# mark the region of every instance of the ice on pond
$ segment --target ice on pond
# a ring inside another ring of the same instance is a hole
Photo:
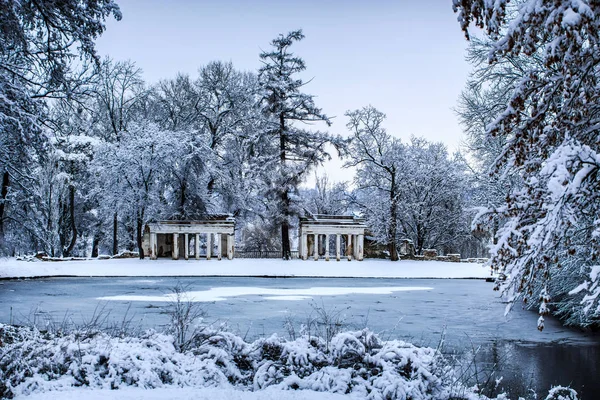
[[[311,298],[311,296],[310,296],[288,295],[290,296],[268,296],[263,298],[266,300],[278,300],[291,301],[295,301],[306,300]]]
[[[253,295],[262,296],[267,300],[285,300],[292,301],[305,300],[317,296],[339,296],[353,294],[391,294],[395,292],[414,291],[433,290],[433,287],[405,286],[396,286],[392,287],[315,287],[299,289],[266,288],[256,287],[215,287],[208,290],[200,291],[191,291],[179,294],[184,301],[203,302],[223,301],[230,297],[245,296]],[[175,300],[175,294],[171,293],[163,295],[121,295],[101,297],[97,298],[98,300],[109,301],[137,301],[160,302],[171,302]]]

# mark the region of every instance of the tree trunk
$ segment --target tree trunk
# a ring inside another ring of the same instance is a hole
[[[92,248],[91,257],[93,258],[97,258],[99,255],[99,248],[100,236],[99,232],[96,232],[94,235],[92,244]]]
[[[117,212],[115,212],[113,218],[113,247],[112,252],[115,256],[118,252],[118,217]]]
[[[282,192],[282,203],[284,208],[288,211],[285,215],[281,228],[282,246],[282,258],[285,260],[289,260],[291,257],[291,253],[289,233],[289,223],[287,217],[288,212],[289,214],[289,200],[287,191]]]
[[[396,193],[396,176],[394,171],[391,176],[390,207],[391,205],[390,214],[390,218],[389,239],[388,247],[391,261],[398,261],[399,257],[398,256],[396,241],[397,231],[397,206],[398,201]]]
[[[180,219],[184,219],[185,215],[185,211],[186,193],[186,182],[184,181],[181,185],[180,190],[181,188],[181,193],[180,204],[179,209]]]
[[[218,128],[211,123],[209,121],[209,129],[211,133],[211,140],[210,149],[214,152],[216,152],[217,142],[217,138]],[[209,195],[212,195],[216,183],[216,179],[211,175],[207,185],[207,190]]]
[[[10,181],[10,177],[8,171],[5,171],[3,175],[2,182],[2,186],[0,194],[1,195],[0,202],[0,244],[4,242],[4,216],[6,203]]]
[[[136,236],[139,255],[139,259],[144,259],[143,240],[143,218],[139,215],[136,222]]]
[[[74,249],[77,239],[77,231],[75,217],[75,203],[74,199],[75,193],[75,188],[72,184],[69,187],[69,197],[70,219],[71,229],[72,233],[71,240],[68,247],[64,251],[64,256],[69,257]]]
[[[67,237],[66,226],[68,223],[68,209],[66,205],[63,201],[62,196],[58,195],[58,203],[59,215],[57,223],[58,234],[59,240],[59,246],[58,250],[61,253],[57,256],[64,257],[64,251],[66,247]],[[50,213],[50,207],[49,210]]]
[[[281,196],[281,210],[283,218],[281,229],[282,243],[282,258],[288,261],[291,257],[291,252],[289,234],[289,225],[290,205],[289,196],[286,181],[287,177],[283,175],[284,181],[280,183],[283,185]],[[285,124],[284,114],[280,114],[280,130],[279,134],[280,142],[280,162],[282,167],[285,167],[286,157],[286,145]]]
[[[420,223],[416,223],[416,242],[417,254],[422,255],[425,242],[424,237],[425,236],[423,231],[424,229]]]

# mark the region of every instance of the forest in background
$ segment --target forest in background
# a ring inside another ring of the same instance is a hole
[[[28,116],[37,131],[35,142],[14,134],[12,146],[20,153],[18,159],[5,159],[1,235],[5,254],[13,255],[41,251],[52,256],[94,256],[139,249],[145,223],[154,220],[199,220],[210,214],[232,214],[236,219],[238,247],[281,252],[289,257],[293,236],[299,215],[363,213],[375,241],[383,245],[394,245],[403,239],[413,240],[418,255],[426,248],[437,248],[442,254],[462,252],[466,256],[484,254],[486,244],[469,229],[478,190],[462,155],[449,155],[444,145],[415,137],[405,143],[385,130],[385,114],[370,106],[348,112],[348,138],[334,136],[315,128],[330,126],[330,119],[314,104],[312,96],[303,92],[305,83],[296,76],[305,68],[303,61],[293,53],[292,43],[303,38],[300,30],[275,38],[270,51],[259,54],[264,66],[257,72],[239,71],[229,62],[215,61],[199,68],[197,76],[179,75],[148,86],[135,62],[105,59],[65,83],[79,89],[69,93],[54,92],[32,102],[41,110]],[[327,175],[319,176],[314,189],[301,186],[330,155],[331,150],[346,160],[346,165],[355,167],[356,176],[349,182],[329,182]]]

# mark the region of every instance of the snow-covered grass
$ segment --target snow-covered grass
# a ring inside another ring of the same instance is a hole
[[[284,261],[277,259],[191,260],[179,260],[161,259],[157,260],[121,259],[100,260],[54,261],[19,261],[14,258],[0,259],[0,278],[14,278],[62,276],[244,276],[295,277],[353,277],[368,278],[485,278],[490,276],[490,268],[477,263],[457,263],[434,261],[413,261],[405,260],[394,262],[388,260],[368,259],[361,262],[355,261],[294,260]]]

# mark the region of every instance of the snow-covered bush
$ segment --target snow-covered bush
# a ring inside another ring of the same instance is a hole
[[[197,332],[189,343],[188,350],[179,351],[173,336],[149,331],[137,337],[117,337],[97,331],[62,333],[48,333],[31,328],[0,325],[0,399],[39,392],[59,390],[71,387],[87,387],[97,389],[117,389],[127,387],[150,389],[162,387],[212,387],[256,391],[269,387],[282,390],[308,390],[351,395],[355,398],[388,400],[401,399],[426,400],[460,399],[471,400],[488,398],[464,387],[458,388],[448,364],[437,350],[413,345],[399,340],[383,341],[374,333],[366,329],[360,331],[339,333],[331,340],[329,352],[323,339],[305,335],[289,341],[275,335],[248,343],[234,334],[207,327]],[[574,392],[569,389],[555,388],[547,399],[576,399]]]
[[[39,391],[55,390],[67,387],[76,386],[117,389],[123,386],[133,386],[145,388],[155,388],[167,385],[186,386],[221,386],[227,384],[227,379],[223,373],[210,362],[199,362],[188,355],[180,353],[175,349],[173,337],[150,331],[139,337],[116,338],[101,332],[76,332],[64,335],[45,333],[32,329],[0,326],[0,339],[2,346],[0,353],[0,397],[11,398],[17,394],[28,394]]]
[[[166,333],[174,335],[176,346],[179,350],[183,350],[187,349],[197,330],[197,324],[206,314],[205,310],[200,305],[200,303],[192,301],[186,294],[189,288],[179,283],[171,289],[171,300],[167,308],[167,313],[170,318],[170,323],[167,328]]]
[[[397,399],[409,397],[416,399],[437,399],[446,397],[443,378],[439,373],[438,363],[441,357],[434,349],[417,347],[401,341],[384,342],[368,330],[340,333],[332,339],[330,353],[325,352],[325,341],[312,337],[304,336],[290,342],[275,335],[249,343],[232,333],[206,328],[195,335],[187,352],[179,352],[172,336],[149,331],[139,337],[114,337],[102,332],[74,332],[67,334],[44,333],[34,329],[0,325],[0,397],[10,398],[15,395],[79,386],[116,389],[126,386],[155,388],[169,385],[203,387],[209,386],[226,387],[234,386],[249,390],[258,390],[271,386],[287,389],[306,389],[339,393],[352,393],[372,399]]]
[[[549,392],[545,400],[578,400],[577,392],[570,388],[559,386],[552,388]]]

